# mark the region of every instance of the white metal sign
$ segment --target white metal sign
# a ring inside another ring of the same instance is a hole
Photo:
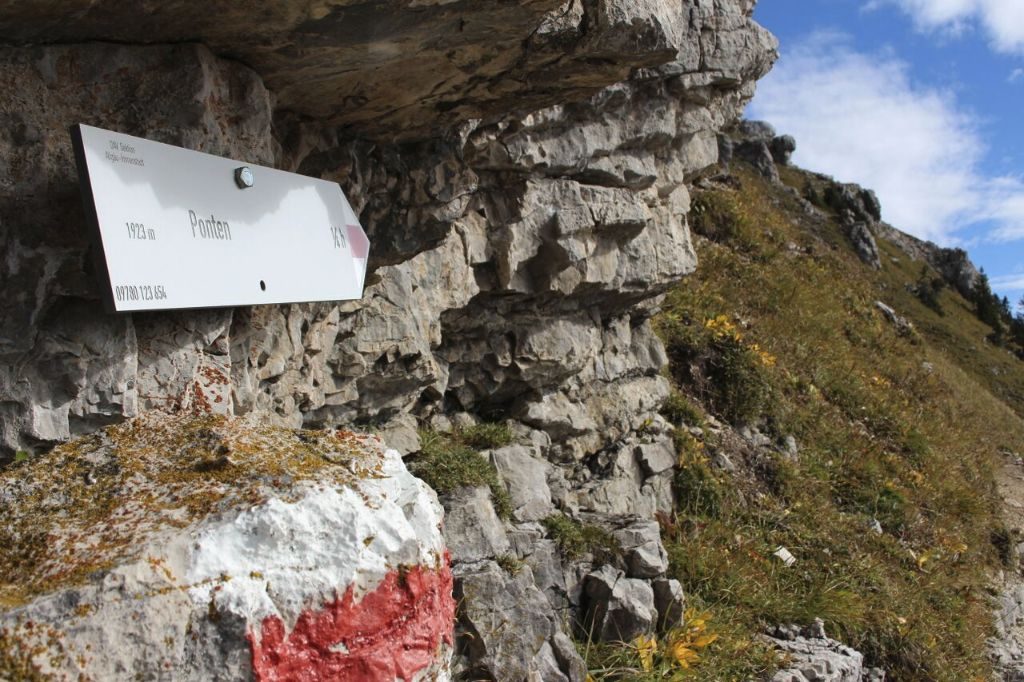
[[[341,188],[335,183],[228,159],[85,125],[75,125],[72,134],[85,205],[92,225],[100,275],[109,278],[107,307],[113,312],[359,299],[362,295],[369,243]]]

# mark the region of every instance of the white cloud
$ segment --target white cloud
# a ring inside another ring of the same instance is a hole
[[[868,55],[854,51],[843,34],[819,34],[785,52],[773,71],[760,83],[748,116],[769,121],[782,133],[792,134],[798,140],[794,161],[801,166],[874,189],[879,194],[884,218],[895,226],[923,238],[949,244],[961,241],[957,231],[990,220],[993,230],[988,237],[1005,241],[1024,238],[1024,182],[1014,177],[987,178],[980,167],[986,150],[978,125],[970,114],[961,109],[953,93],[919,86],[911,81],[907,65],[888,53]]]
[[[1011,72],[1007,79],[1008,83],[1014,83],[1024,78],[1024,68],[1014,68]]]
[[[919,29],[927,31],[941,30],[957,35],[976,27],[984,31],[992,47],[999,52],[1024,54],[1024,1],[1020,0],[872,0],[864,5],[865,9],[876,9],[883,5],[895,5],[908,14]]]
[[[1019,291],[1024,291],[1024,272],[1017,274],[1013,274],[991,278],[991,283],[1000,289]]]
[[[996,227],[990,236],[997,241],[1012,241],[1024,239],[1024,182],[1021,178],[1013,177],[998,177],[988,182],[985,198],[986,205],[982,207],[980,213],[995,223]]]
[[[1024,312],[1024,307],[1020,307],[1016,305],[1023,299],[1019,294],[1024,293],[1024,273],[1019,273],[994,277],[990,278],[990,284],[993,290],[1000,292],[1008,297],[1012,305],[1016,307],[1022,312]]]

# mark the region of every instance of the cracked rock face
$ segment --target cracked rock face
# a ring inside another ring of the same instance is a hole
[[[188,406],[200,391],[230,413],[231,395],[202,378],[230,373],[229,344],[230,312],[199,312],[128,317],[104,315],[97,298],[67,126],[72,121],[89,122],[208,152],[263,163],[272,162],[270,95],[252,71],[221,61],[201,45],[138,47],[93,44],[89,45],[0,49],[0,82],[9,94],[0,103],[2,166],[0,185],[0,239],[5,247],[0,282],[6,294],[0,304],[0,446],[8,450],[61,441],[146,410]]]
[[[460,627],[482,633],[477,644],[460,653],[466,672],[512,681],[530,674],[581,679],[581,662],[564,636],[562,617],[583,618],[582,581],[596,567],[564,559],[540,521],[556,510],[574,517],[628,516],[648,530],[655,511],[672,511],[670,428],[656,413],[668,390],[665,351],[648,323],[662,295],[696,267],[687,221],[690,199],[686,181],[718,158],[718,134],[736,119],[776,55],[776,41],[750,19],[753,0],[534,0],[512,3],[493,0],[302,0],[283,3],[148,3],[74,0],[68,3],[23,2],[0,17],[0,84],[9,95],[0,101],[0,287],[0,462],[142,415],[203,409],[286,427],[316,428],[350,424],[380,429],[406,453],[417,449],[416,423],[450,424],[453,416],[510,421],[516,442],[489,455],[515,507],[510,521],[498,520],[485,490],[461,491],[450,498],[452,537],[466,537],[451,548],[457,589],[472,597]],[[110,316],[101,311],[66,127],[75,121],[340,182],[372,243],[366,292],[360,301]],[[535,637],[514,641],[476,620],[492,618],[496,597],[471,585],[510,585],[540,611],[510,616],[512,622],[531,621]],[[652,624],[659,610],[646,599],[665,564],[658,542],[636,541],[628,566]],[[527,570],[511,575],[497,563],[506,556],[526,562]],[[671,589],[654,601],[682,603]],[[507,667],[511,651],[527,668]]]
[[[257,414],[294,426],[389,420],[411,411],[419,417],[454,408],[479,412],[501,408],[552,433],[560,456],[578,459],[629,433],[639,416],[662,398],[664,353],[646,321],[658,296],[696,266],[686,224],[689,201],[684,178],[716,159],[716,129],[736,116],[774,55],[774,42],[747,17],[748,3],[682,6],[700,33],[668,30],[667,4],[653,2],[618,10],[599,2],[597,12],[609,26],[627,22],[657,46],[666,34],[684,44],[660,63],[583,100],[506,118],[451,136],[400,146],[369,145],[332,126],[272,109],[276,97],[257,72],[194,45],[150,46],[91,44],[5,48],[0,56],[0,79],[14,95],[0,103],[2,163],[6,166],[0,198],[0,228],[6,255],[0,270],[5,292],[0,351],[0,442],[7,453],[44,446],[145,411],[185,409],[198,401],[230,414]],[[272,164],[341,181],[371,238],[373,262],[365,297],[355,302],[109,316],[99,310],[65,123],[78,120],[251,162]],[[30,34],[46,21],[7,22]],[[83,15],[86,28],[105,5],[101,3]],[[550,91],[548,101],[570,98],[570,89]],[[547,20],[544,31],[562,30]]]
[[[807,682],[814,681],[837,682],[884,682],[886,676],[883,670],[865,667],[863,663],[864,656],[859,652],[827,636],[824,629],[823,621],[817,618],[813,624],[805,628],[793,625],[775,627],[774,633],[766,639],[787,659],[786,668],[775,673],[771,682]]]
[[[266,0],[244,3],[215,0],[200,7],[181,1],[153,4],[116,0],[73,0],[67,3],[27,2],[6,10],[0,24],[0,37],[6,42],[21,43],[98,41],[164,43],[196,41],[252,67],[275,94],[280,107],[320,121],[352,127],[381,139],[422,137],[471,118],[499,118],[511,110],[538,109],[553,101],[586,95],[628,77],[632,68],[660,66],[682,56],[678,68],[691,72],[718,71],[735,79],[757,77],[755,70],[734,74],[737,53],[771,47],[766,34],[756,34],[742,17],[753,2],[744,0],[721,4],[651,0],[533,0],[511,3],[498,0],[293,0],[285,3]]]

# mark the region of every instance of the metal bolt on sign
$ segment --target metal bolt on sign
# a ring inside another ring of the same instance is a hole
[[[236,168],[235,173],[235,179],[236,183],[240,189],[251,188],[254,184],[254,175],[251,169],[247,166]]]

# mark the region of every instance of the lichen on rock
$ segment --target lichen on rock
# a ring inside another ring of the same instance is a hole
[[[386,449],[375,437],[344,431],[298,431],[215,415],[149,415],[66,444],[34,461],[15,466],[0,477],[0,498],[10,511],[0,551],[3,607],[0,624],[8,633],[8,655],[58,677],[81,673],[99,680],[121,671],[145,675],[162,668],[175,670],[180,679],[201,679],[216,666],[227,666],[213,677],[232,678],[251,672],[266,680],[297,658],[330,670],[355,670],[390,659],[395,678],[411,679],[422,670],[445,670],[454,608],[447,555],[440,533],[442,511],[433,492],[407,472],[397,453]],[[406,643],[406,655],[393,660],[389,652],[395,638]],[[210,645],[220,650],[219,657],[201,653]]]

